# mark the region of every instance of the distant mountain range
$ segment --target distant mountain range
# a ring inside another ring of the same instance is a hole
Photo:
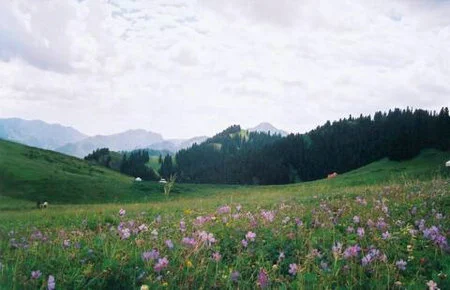
[[[17,118],[10,118],[8,119],[0,119],[0,138],[7,140],[14,141],[28,145],[45,149],[49,149],[53,150],[68,143],[77,142],[84,139],[88,136],[80,132],[75,129],[57,124],[51,124],[38,120],[34,120],[30,121]]]
[[[199,144],[205,141],[209,137],[205,136],[200,136],[188,139],[169,139],[165,140],[161,134],[140,129],[134,130],[129,130],[121,133],[109,135],[104,135],[88,136],[71,127],[68,127],[57,124],[51,124],[38,120],[25,120],[17,118],[11,118],[9,119],[0,119],[0,139],[14,141],[31,146],[52,150],[77,157],[82,158],[98,148],[108,148],[113,151],[130,151],[136,149],[143,149],[164,150],[174,152],[190,147],[195,143]],[[255,127],[247,130],[252,131],[263,132],[285,136],[287,132],[276,128],[268,123],[262,123]]]
[[[140,129],[138,130],[129,130],[121,133],[109,135],[99,135],[86,138],[77,142],[67,144],[61,147],[55,148],[55,151],[78,157],[84,157],[96,149],[101,148],[108,148],[113,151],[128,151],[141,148],[145,148],[154,143],[162,142],[164,137],[160,134]]]

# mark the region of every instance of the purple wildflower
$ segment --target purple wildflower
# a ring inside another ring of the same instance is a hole
[[[364,228],[360,227],[357,229],[357,233],[360,238],[364,237],[365,232]]]
[[[263,269],[261,269],[258,275],[258,280],[257,284],[263,289],[268,287],[269,285],[269,278],[266,271]]]
[[[217,241],[216,240],[213,235],[212,233],[208,233],[205,231],[201,231],[198,235],[201,241],[205,243],[209,246],[210,246]]]
[[[170,249],[173,249],[174,248],[174,244],[173,243],[170,239],[165,241],[166,246]]]
[[[402,259],[398,261],[397,260],[396,265],[398,269],[403,271],[407,269],[406,268],[407,262]]]
[[[31,274],[31,278],[37,280],[35,279],[39,279],[40,278],[42,274],[40,270],[35,270],[37,271],[32,271]]]
[[[361,248],[357,245],[353,245],[355,246],[348,247],[344,252],[344,258],[348,259],[354,257],[358,256],[358,255],[361,250]]]
[[[237,282],[239,278],[240,274],[238,271],[233,271],[230,276],[231,281],[233,282]]]
[[[265,221],[269,222],[273,222],[273,221],[275,217],[275,212],[273,211],[267,211],[263,210],[262,212],[261,210],[261,215]]]
[[[184,220],[181,220],[180,223],[180,230],[181,232],[185,232],[186,230],[186,224]]]
[[[362,266],[366,266],[370,264],[372,260],[372,257],[369,255],[367,255],[363,257],[361,261],[362,265]]]
[[[131,230],[128,228],[124,228],[119,230],[119,235],[121,239],[128,239],[131,235]]]
[[[376,227],[380,230],[385,230],[383,229],[387,228],[387,224],[384,220],[384,218],[379,218],[376,224]]]
[[[246,248],[248,245],[248,244],[247,240],[243,239],[241,242],[242,246]]]
[[[148,231],[148,228],[146,224],[141,224],[138,228],[139,232],[144,232]]]
[[[49,275],[48,280],[48,285],[47,283],[48,289],[49,290],[54,290],[56,287],[56,283],[55,279],[53,275]]]
[[[299,227],[301,227],[303,224],[302,220],[299,218],[295,218],[296,225]]]
[[[150,251],[143,252],[141,256],[143,261],[146,262],[148,262],[150,260],[155,260],[159,258],[159,252],[157,250],[153,249]]]
[[[186,237],[182,239],[182,243],[187,246],[195,246],[196,244],[196,240],[193,238]]]
[[[382,234],[382,239],[385,240],[389,239],[391,236],[391,234],[387,231],[383,233]]]
[[[353,233],[354,232],[354,228],[352,226],[348,226],[346,230],[348,234],[349,233]]]
[[[425,229],[425,220],[423,219],[420,220],[415,222],[415,224],[421,232],[422,231]]]
[[[119,216],[122,216],[120,217],[125,216],[126,212],[126,210],[121,208],[119,211]]]

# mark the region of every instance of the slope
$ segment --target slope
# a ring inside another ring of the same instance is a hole
[[[151,188],[146,192],[137,190],[132,178],[126,176],[105,168],[91,165],[86,161],[54,152],[30,147],[4,140],[0,140],[0,196],[29,201],[46,200],[52,203],[89,203],[122,201],[139,199],[151,193]]]

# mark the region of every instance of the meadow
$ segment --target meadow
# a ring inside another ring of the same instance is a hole
[[[177,184],[169,198],[163,195],[161,185],[150,182],[135,183],[130,178],[60,154],[0,141],[0,289],[7,289],[337,289],[450,289],[450,259],[448,241],[450,221],[450,179],[441,162],[450,157],[448,152],[428,150],[413,160],[401,162],[383,160],[329,180],[279,186],[253,186]],[[49,209],[37,209],[35,203],[37,197],[50,200]]]

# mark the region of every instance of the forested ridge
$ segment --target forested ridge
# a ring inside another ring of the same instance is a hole
[[[177,173],[179,180],[186,182],[209,183],[270,184],[280,184],[324,178],[328,173],[335,172],[342,173],[362,166],[385,157],[394,160],[405,160],[416,156],[422,149],[433,148],[444,150],[450,150],[450,118],[448,108],[442,108],[439,112],[416,109],[409,109],[395,109],[388,112],[377,112],[372,116],[349,117],[332,122],[329,121],[313,130],[304,134],[291,134],[286,137],[242,130],[240,126],[235,125],[198,145],[194,144],[191,148],[182,150],[177,153],[172,171],[164,174]]]

